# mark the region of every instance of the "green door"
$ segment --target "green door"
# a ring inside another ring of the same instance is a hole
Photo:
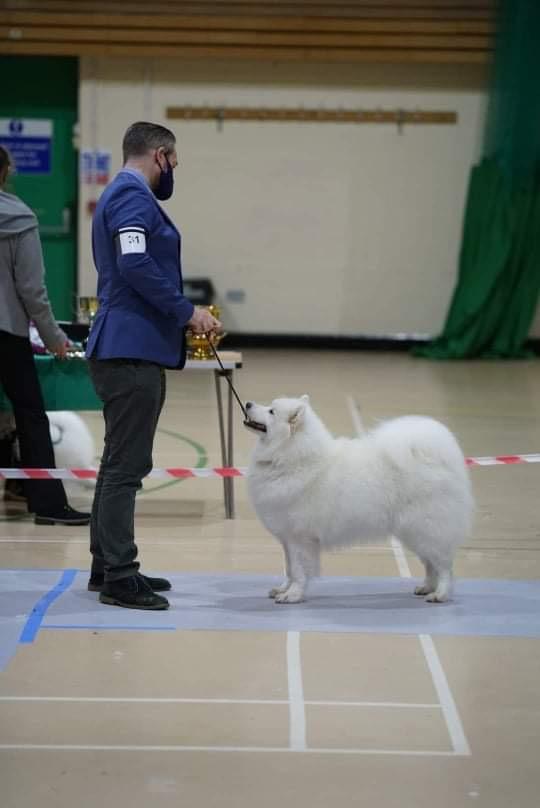
[[[11,150],[20,168],[10,179],[7,190],[14,193],[33,209],[38,218],[46,270],[46,281],[48,292],[56,319],[73,320],[77,276],[76,223],[78,186],[77,175],[77,153],[73,145],[74,127],[77,120],[78,78],[78,60],[73,58],[58,57],[0,56],[0,75],[3,79],[0,97],[0,142]]]

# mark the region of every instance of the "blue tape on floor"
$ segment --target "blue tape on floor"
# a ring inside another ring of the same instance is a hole
[[[0,571],[0,670],[3,670],[16,651],[19,642],[20,636],[37,601],[54,587],[63,571],[58,569],[46,570],[29,570],[6,570]]]
[[[69,569],[64,571],[57,585],[43,596],[34,607],[24,627],[19,639],[20,643],[24,644],[33,642],[41,626],[44,616],[49,608],[72,584],[77,574],[77,570],[73,569]]]

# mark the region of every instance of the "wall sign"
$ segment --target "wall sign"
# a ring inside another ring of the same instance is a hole
[[[109,183],[111,172],[111,152],[99,150],[82,150],[80,156],[80,175],[82,184],[90,184],[105,185]]]
[[[51,174],[52,152],[53,120],[44,119],[4,119],[0,120],[0,144],[9,150],[15,164],[15,169],[18,174]]]

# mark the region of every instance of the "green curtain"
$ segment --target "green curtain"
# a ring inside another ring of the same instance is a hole
[[[416,355],[430,358],[449,359],[480,357],[516,358],[530,355],[524,347],[535,314],[540,288],[540,0],[502,0],[493,72],[493,82],[486,124],[483,160],[472,169],[467,196],[457,282],[442,334],[432,342],[413,351]]]

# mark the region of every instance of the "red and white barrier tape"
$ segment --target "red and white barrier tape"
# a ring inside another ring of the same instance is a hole
[[[0,468],[0,479],[51,479],[80,480],[95,479],[97,475],[97,469],[68,469],[6,468]],[[247,468],[221,467],[214,468],[181,468],[153,469],[147,477],[161,479],[180,479],[200,477],[202,478],[217,477],[225,478],[246,476]]]
[[[76,480],[95,479],[97,475],[97,469],[55,469],[19,468],[0,468],[0,479],[55,479]],[[205,468],[181,468],[153,469],[148,476],[152,478],[163,479],[206,478],[214,477],[223,478],[247,476],[247,467],[207,467]],[[530,463],[540,463],[540,453],[538,454],[508,455],[485,457],[466,457],[466,462],[469,467],[525,464]]]
[[[478,466],[511,465],[531,463],[540,463],[540,454],[524,454],[520,455],[508,455],[489,457],[472,457],[466,458],[466,464],[471,467]]]

